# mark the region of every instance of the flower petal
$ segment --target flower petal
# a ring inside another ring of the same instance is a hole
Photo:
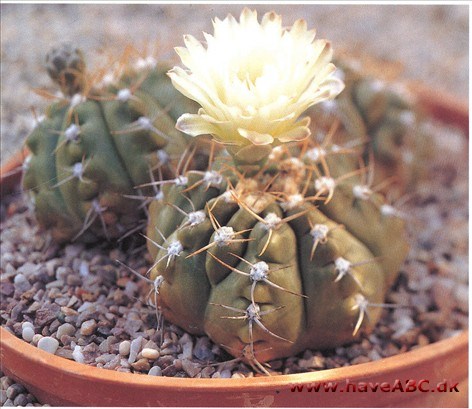
[[[259,133],[255,131],[248,130],[240,128],[238,128],[238,131],[241,136],[246,139],[250,141],[255,145],[264,145],[271,144],[274,140],[274,139],[271,135],[267,134]]]
[[[296,123],[299,125],[282,134],[277,136],[278,140],[283,143],[295,141],[300,141],[310,136],[311,132],[309,128],[310,121],[310,117],[306,117]]]
[[[176,129],[192,136],[196,136],[204,134],[214,134],[217,129],[214,125],[207,121],[201,116],[197,114],[184,114],[179,117],[176,123]]]

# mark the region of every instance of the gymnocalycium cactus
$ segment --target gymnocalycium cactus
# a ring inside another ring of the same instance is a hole
[[[214,22],[215,36],[206,35],[207,48],[191,36],[185,37],[186,48],[176,48],[188,71],[175,67],[169,74],[176,88],[202,106],[197,114],[185,114],[177,120],[177,128],[194,136],[207,132],[226,147],[226,154],[217,155],[206,171],[189,171],[163,187],[163,199],[151,203],[149,211],[148,248],[155,261],[149,275],[162,312],[167,319],[194,334],[206,334],[230,353],[247,361],[264,371],[261,362],[298,353],[307,348],[330,348],[352,341],[363,331],[369,331],[379,319],[387,290],[394,280],[407,252],[404,223],[399,214],[369,183],[370,172],[360,159],[361,150],[334,145],[336,122],[329,130],[323,148],[311,132],[309,118],[298,119],[310,105],[334,98],[344,86],[334,75],[330,45],[325,40],[314,40],[314,31],[308,31],[303,20],[297,21],[290,30],[282,29],[280,16],[269,12],[258,22],[256,13],[245,8],[238,23],[232,16]]]
[[[59,242],[77,239],[88,242],[102,238],[115,239],[136,228],[145,208],[136,199],[159,195],[158,189],[146,186],[135,188],[158,179],[173,177],[179,161],[185,162],[185,153],[189,148],[188,137],[175,129],[175,121],[182,113],[195,110],[195,103],[176,92],[166,74],[168,68],[151,57],[143,58],[129,47],[111,69],[87,74],[82,52],[68,44],[63,44],[48,54],[46,64],[49,75],[61,87],[61,97],[51,96],[55,101],[50,105],[44,118],[40,120],[26,142],[31,154],[25,161],[23,187],[31,192],[37,218],[40,224],[51,230],[52,236]]]
[[[406,89],[390,85],[376,77],[365,72],[360,62],[346,56],[336,60],[336,65],[345,84],[345,89],[335,100],[325,104],[318,105],[312,108],[310,114],[315,120],[328,124],[338,118],[344,128],[338,132],[338,138],[351,144],[355,141],[362,142],[370,141],[365,145],[367,149],[364,154],[364,161],[369,162],[369,149],[375,158],[375,181],[384,181],[388,179],[395,183],[395,187],[400,191],[411,189],[422,176],[427,162],[431,157],[433,150],[434,142],[423,125],[422,114],[415,105],[413,98]],[[339,135],[344,132],[344,136]]]

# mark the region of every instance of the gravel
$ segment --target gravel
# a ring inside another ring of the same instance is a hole
[[[0,404],[5,407],[12,406],[50,406],[48,405],[39,403],[35,397],[31,394],[28,391],[24,386],[16,382],[12,379],[7,376],[0,370]]]

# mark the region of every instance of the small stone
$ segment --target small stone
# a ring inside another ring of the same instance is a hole
[[[148,372],[150,369],[150,365],[148,360],[144,358],[142,358],[137,361],[131,364],[131,365],[135,370],[140,371],[144,371]]]
[[[42,327],[50,323],[54,320],[61,309],[60,305],[47,303],[42,305],[40,309],[36,312],[35,317],[35,323],[38,327]]]
[[[368,357],[371,359],[369,360],[375,361],[380,360],[382,357],[377,350],[373,349],[370,352],[369,350]]]
[[[208,367],[204,367],[200,373],[201,378],[210,378],[213,373],[215,372],[215,368],[210,366],[206,366]]]
[[[28,321],[24,321],[26,322],[23,322],[21,326],[23,330],[24,329],[27,327],[31,327],[30,328],[34,329],[34,325],[30,322]]]
[[[210,342],[208,337],[202,337],[198,338],[193,349],[193,355],[200,360],[205,361],[213,360],[215,358],[215,354],[210,348]]]
[[[26,342],[30,342],[32,341],[35,334],[35,332],[33,328],[29,326],[27,326],[22,329],[22,337]]]
[[[307,359],[301,359],[299,360],[298,365],[302,368],[306,369],[310,368],[315,369],[323,369],[325,366],[325,361],[324,357],[320,357],[320,356],[315,355]]]
[[[65,335],[71,336],[76,333],[76,328],[72,325],[69,323],[64,323],[58,327],[56,335],[56,338],[60,339]]]
[[[31,289],[33,287],[32,286],[25,276],[26,275],[24,275],[20,273],[14,276],[14,284],[15,290],[21,293],[23,293]]]
[[[457,284],[457,285],[454,291],[454,297],[456,302],[456,306],[462,311],[467,314],[469,310],[469,290],[468,285],[464,284]]]
[[[21,385],[16,383],[14,383],[6,389],[6,394],[7,398],[13,400],[20,394],[24,392],[25,392],[25,388]]]
[[[155,376],[162,376],[162,369],[158,366],[154,366],[149,370],[148,375]]]
[[[116,356],[115,354],[108,353],[99,356],[94,360],[98,363],[105,364],[113,360]]]
[[[150,348],[144,348],[141,352],[142,357],[147,359],[154,360],[158,358],[159,358],[160,354],[158,350]]]
[[[35,334],[32,339],[32,343],[36,346],[43,337],[41,334]]]
[[[78,312],[71,308],[64,306],[60,308],[60,310],[62,314],[64,314],[66,316],[74,316],[78,315]]]
[[[175,367],[174,365],[169,365],[169,366],[162,370],[162,376],[171,377],[175,376],[175,375],[178,371]]]
[[[5,296],[8,297],[14,294],[15,288],[15,287],[12,283],[8,282],[1,282],[0,285],[0,293]]]
[[[22,265],[22,266],[18,268],[18,273],[24,276],[33,276],[39,270],[41,266],[40,265],[29,262],[27,262]]]
[[[74,350],[72,353],[72,357],[75,361],[79,363],[83,363],[85,362],[85,358],[83,353],[82,352],[82,348],[78,345],[77,344],[74,348]]]
[[[143,338],[144,337],[140,336],[132,341],[131,340],[130,351],[128,361],[131,365],[135,361],[139,352],[140,352]]]
[[[82,279],[80,276],[72,274],[71,274],[67,276],[66,281],[67,285],[72,287],[76,287],[81,285],[82,283]]]
[[[91,320],[84,321],[81,326],[80,331],[81,334],[85,336],[87,336],[93,334],[97,326],[97,324],[95,320],[93,319],[89,319]]]
[[[425,346],[429,344],[429,340],[427,336],[423,334],[419,334],[418,339],[417,337],[417,342],[418,346]]]
[[[227,379],[231,378],[231,374],[232,375],[230,370],[225,370],[227,369],[220,371],[220,377],[223,378],[229,378]]]
[[[26,406],[28,403],[28,401],[25,395],[23,394],[19,394],[14,400],[13,402],[14,406],[18,407],[19,406]]]
[[[126,340],[124,341],[122,341],[119,345],[119,354],[123,356],[127,356],[130,352],[130,348],[131,344],[130,341]]]
[[[173,361],[173,365],[176,369],[178,371],[182,369],[182,360],[180,359],[174,359]]]
[[[0,391],[0,403],[2,406],[7,399],[6,391],[2,389]]]
[[[65,348],[59,347],[56,352],[55,355],[69,360],[73,360],[73,351],[67,348]]]
[[[55,354],[56,351],[59,346],[59,341],[58,341],[54,338],[46,336],[41,338],[38,343],[38,348],[43,350],[52,354]]]
[[[130,298],[135,297],[136,293],[138,290],[138,286],[135,282],[131,281],[128,281],[125,286],[124,293],[124,294]]]
[[[80,262],[79,271],[80,276],[85,277],[89,275],[90,273],[89,269],[89,265],[87,261],[83,260]]]
[[[15,382],[10,378],[6,376],[2,376],[2,377],[0,380],[0,385],[2,390],[5,390]]]
[[[191,361],[187,359],[183,359],[182,362],[182,369],[186,372],[188,376],[192,378],[196,376],[197,374],[201,372],[201,369],[200,364]]]
[[[182,359],[191,359],[193,354],[193,344],[190,340],[190,342],[187,342],[182,345]]]
[[[370,362],[370,358],[362,355],[355,358],[351,361],[352,366],[353,365]]]
[[[29,403],[33,404],[32,403],[36,402],[36,398],[30,393],[27,393],[26,396],[28,403]]]
[[[121,359],[119,355],[114,355],[113,359],[112,359],[105,364],[104,364],[103,368],[105,369],[109,369],[113,370],[117,368],[120,364],[120,361]]]

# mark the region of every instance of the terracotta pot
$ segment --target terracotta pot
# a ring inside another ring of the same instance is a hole
[[[193,379],[158,377],[124,373],[87,366],[49,354],[30,345],[1,328],[0,333],[0,356],[4,373],[23,384],[43,403],[66,406],[79,405],[90,406],[230,406],[327,407],[386,407],[468,407],[468,330],[454,337],[406,353],[372,362],[347,367],[302,374],[240,379]],[[468,132],[468,104],[457,103],[447,96],[416,86],[415,91],[425,110],[438,119],[458,126]],[[21,178],[21,154],[2,167],[0,185],[3,196],[17,187]],[[448,388],[457,383],[457,391],[440,392],[446,381]],[[324,391],[329,382],[337,387],[336,391]],[[308,390],[309,386],[322,388],[317,392]],[[397,390],[387,392],[387,388]],[[439,389],[432,391],[439,384]]]

